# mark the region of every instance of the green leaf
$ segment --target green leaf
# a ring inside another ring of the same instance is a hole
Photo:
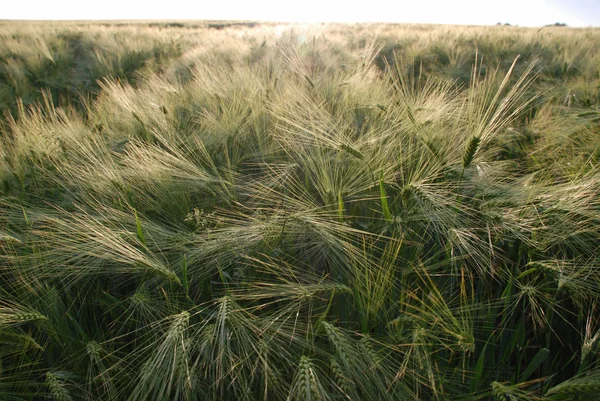
[[[143,231],[142,226],[140,220],[136,211],[134,211],[136,223],[136,230],[137,236],[138,238],[145,247],[147,246],[146,240]]]
[[[189,298],[189,294],[188,273],[188,267],[187,262],[186,255],[184,255],[183,260],[183,269],[182,284],[187,298]]]
[[[379,181],[380,195],[382,207],[383,214],[385,219],[389,222],[393,220],[391,212],[389,207],[386,190],[385,190],[383,178],[383,173],[381,173],[380,176]]]
[[[471,386],[471,390],[476,391],[478,386],[480,382],[483,377],[483,373],[486,353],[489,342],[486,343],[482,350],[474,368],[473,375],[474,373],[473,380]]]
[[[520,279],[532,273],[533,273],[539,269],[537,267],[533,267],[519,274],[519,275],[515,278]]]
[[[547,359],[550,353],[548,348],[543,348],[534,356],[521,376],[519,381],[523,382],[527,380]]]

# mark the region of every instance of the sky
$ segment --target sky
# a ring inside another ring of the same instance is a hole
[[[202,20],[256,20],[298,22],[379,22],[492,25],[499,22],[522,26],[541,26],[558,22],[577,27],[595,26],[600,28],[600,0],[365,0],[361,1],[349,0],[200,0],[193,1],[185,0],[109,0],[93,1],[71,0],[2,0],[3,4],[0,8],[0,19],[53,20],[113,20],[117,19]]]

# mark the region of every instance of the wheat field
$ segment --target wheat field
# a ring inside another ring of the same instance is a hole
[[[372,24],[292,24],[190,21],[0,22],[0,399],[8,401],[67,400],[131,401],[452,400],[597,400],[600,389],[599,343],[600,243],[600,29],[534,28]]]

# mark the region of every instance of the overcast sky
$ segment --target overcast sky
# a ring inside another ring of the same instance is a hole
[[[277,0],[199,0],[195,1],[179,0],[108,0],[94,1],[72,0],[2,0],[3,4],[0,8],[0,19],[28,19],[32,20],[47,19],[159,19],[163,20],[182,19],[221,19],[308,22],[399,22],[491,25],[500,22],[523,26],[540,26],[557,22],[566,23],[570,26],[600,26],[600,0],[394,0],[301,0],[295,1]]]

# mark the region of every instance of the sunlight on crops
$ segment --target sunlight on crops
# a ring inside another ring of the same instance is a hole
[[[596,400],[600,386],[598,359],[600,275],[600,31],[596,29],[340,24],[310,25],[234,22],[152,22],[0,24],[0,341],[0,400],[12,400]]]

